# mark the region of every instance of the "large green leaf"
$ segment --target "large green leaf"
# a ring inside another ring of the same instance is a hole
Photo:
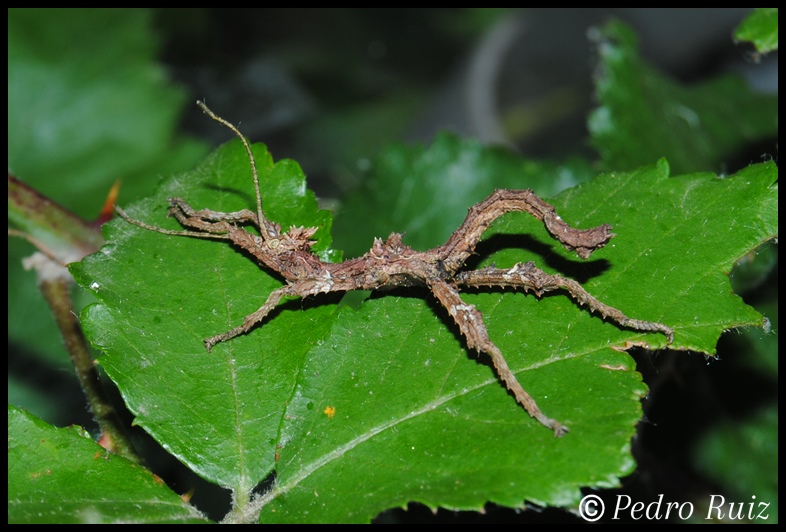
[[[433,507],[479,509],[488,501],[519,508],[525,501],[575,507],[583,486],[612,486],[635,466],[628,447],[641,413],[639,398],[647,392],[631,359],[618,349],[633,343],[664,347],[664,336],[624,330],[590,315],[560,293],[539,299],[529,294],[486,291],[464,295],[484,313],[492,340],[501,348],[514,372],[547,414],[568,424],[572,432],[560,440],[529,418],[498,382],[485,357],[469,352],[445,313],[421,289],[373,297],[355,309],[330,298],[287,302],[256,330],[204,352],[202,338],[228,330],[261,305],[280,280],[225,243],[159,234],[117,220],[106,226],[107,246],[71,269],[77,280],[100,300],[83,314],[86,332],[105,354],[99,361],[118,386],[138,423],[201,477],[234,490],[236,519],[244,520],[259,510],[264,521],[367,521],[384,509],[416,500]],[[552,241],[538,223],[520,212],[507,215],[491,229],[480,258],[503,267],[525,259],[581,280],[592,293],[635,318],[661,321],[676,329],[674,348],[712,352],[723,329],[762,323],[762,318],[731,292],[727,275],[737,258],[777,233],[777,171],[773,164],[758,165],[723,180],[708,174],[671,177],[665,160],[654,167],[600,177],[553,199],[565,221],[582,228],[612,222],[618,236],[589,262],[581,262]],[[155,196],[127,209],[133,217],[174,230],[178,224],[165,218],[167,196],[181,196],[196,208],[230,211],[254,206],[249,167],[238,142],[222,147],[194,171],[168,180]],[[321,226],[319,249],[329,246],[329,217],[318,211],[297,166],[289,161],[275,164],[261,146],[255,146],[266,212],[285,228],[291,225]],[[249,505],[252,488],[274,473],[273,487]]]
[[[198,523],[207,521],[196,509],[184,502],[147,469],[103,449],[77,426],[59,430],[24,411],[9,406],[8,411],[8,523],[46,523],[53,524],[76,523]]]

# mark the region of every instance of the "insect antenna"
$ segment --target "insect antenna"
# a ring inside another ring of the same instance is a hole
[[[207,106],[203,101],[198,100],[196,103],[209,117],[230,129],[242,142],[248,155],[252,170],[256,199],[257,215],[260,225],[265,227],[263,232],[261,226],[260,229],[263,238],[276,238],[280,236],[278,231],[272,222],[267,219],[262,208],[262,201],[258,173],[254,157],[250,146],[248,142],[237,127],[223,118],[217,115],[211,110]]]

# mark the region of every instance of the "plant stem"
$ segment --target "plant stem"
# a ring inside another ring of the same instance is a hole
[[[65,345],[74,366],[76,375],[88,400],[90,408],[98,423],[104,439],[103,446],[109,450],[130,460],[135,463],[142,463],[140,458],[133,449],[122,425],[101,384],[84,335],[74,309],[70,294],[72,278],[66,269],[42,253],[38,252],[24,261],[26,267],[35,269],[38,275],[38,285],[54,316]]]

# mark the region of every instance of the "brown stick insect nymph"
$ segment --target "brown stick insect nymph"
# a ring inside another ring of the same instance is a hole
[[[532,261],[505,269],[490,267],[475,270],[461,270],[465,262],[473,253],[484,232],[492,222],[507,212],[524,211],[541,221],[549,233],[567,249],[585,259],[615,236],[608,224],[582,230],[572,228],[559,217],[553,207],[528,190],[496,190],[486,199],[470,208],[466,218],[444,245],[422,252],[414,250],[403,243],[401,234],[393,233],[385,240],[375,239],[371,250],[360,257],[339,263],[322,262],[311,250],[315,228],[292,227],[288,232],[282,232],[280,226],[267,218],[263,210],[258,173],[249,143],[235,126],[215,114],[201,102],[197,102],[207,115],[230,129],[241,139],[250,159],[256,196],[256,213],[249,210],[226,213],[204,209],[196,210],[180,198],[169,198],[169,213],[186,229],[181,231],[167,230],[131,218],[120,208],[117,213],[127,221],[145,229],[165,234],[227,241],[253,255],[262,267],[278,273],[287,283],[273,291],[258,310],[245,317],[243,323],[232,329],[204,340],[208,352],[217,344],[247,333],[259,323],[287,296],[304,297],[339,291],[374,290],[414,286],[426,287],[456,323],[469,348],[483,352],[490,356],[498,376],[528,413],[560,437],[569,430],[561,423],[546,416],[519,383],[499,349],[490,339],[480,311],[462,300],[458,287],[505,287],[531,290],[539,296],[545,292],[562,289],[579,304],[624,327],[640,331],[662,332],[672,343],[674,331],[666,325],[629,318],[620,311],[601,302],[591,295],[576,281],[539,270]],[[245,224],[258,229],[258,235],[244,229]]]

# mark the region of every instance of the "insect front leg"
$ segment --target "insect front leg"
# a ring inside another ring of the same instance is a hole
[[[205,346],[208,352],[217,344],[248,332],[257,324],[261,322],[277,305],[283,297],[290,295],[298,295],[295,285],[287,285],[272,292],[268,297],[264,304],[256,311],[248,315],[244,319],[243,324],[224,333],[204,339]]]
[[[518,403],[522,405],[529,414],[543,425],[553,430],[555,437],[560,437],[568,433],[568,428],[559,422],[546,416],[540,409],[534,399],[524,390],[507,364],[499,348],[490,340],[480,312],[472,305],[467,304],[461,299],[457,289],[444,281],[431,281],[429,287],[434,295],[455,321],[466,340],[468,347],[484,352],[490,356],[499,377],[514,395]]]
[[[170,205],[169,214],[177,219],[179,223],[185,227],[208,233],[217,234],[223,234],[229,231],[230,226],[235,225],[249,223],[259,228],[257,215],[251,211],[246,209],[239,211],[227,213],[204,209],[197,211],[192,208],[185,200],[176,197],[169,199]]]
[[[185,236],[204,239],[227,240],[231,240],[225,231],[220,232],[218,231],[214,232],[194,231],[185,230],[183,231],[171,230],[152,225],[136,219],[128,215],[124,210],[115,205],[115,210],[121,218],[132,224],[147,230],[173,236]]]
[[[224,221],[243,224],[242,223],[250,222],[254,225],[259,225],[256,214],[247,209],[229,213],[214,211],[208,209],[194,210],[183,198],[174,197],[169,199],[170,205],[170,212],[174,217],[197,218],[207,221]]]
[[[230,240],[228,234],[231,228],[239,224],[250,223],[259,228],[257,215],[249,210],[244,210],[228,213],[218,212],[205,209],[197,211],[181,198],[170,198],[169,215],[175,217],[186,230],[180,231],[161,228],[141,221],[131,217],[122,209],[116,206],[115,210],[119,216],[132,224],[148,230],[175,236],[186,236],[207,239]]]

